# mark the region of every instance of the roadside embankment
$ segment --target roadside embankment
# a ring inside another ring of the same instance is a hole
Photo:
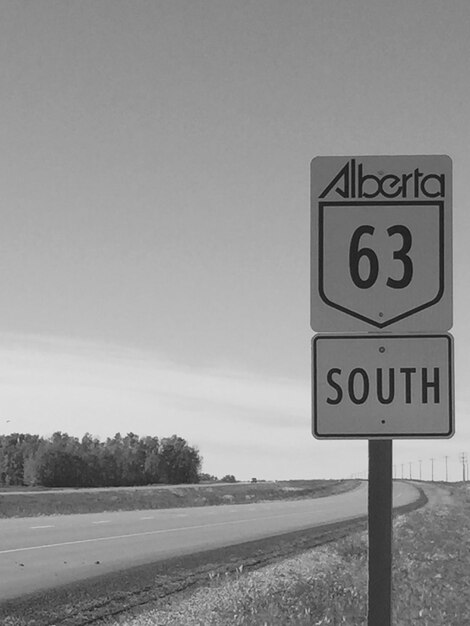
[[[62,490],[12,492],[0,491],[0,517],[32,517],[42,515],[52,515],[107,512],[114,511],[160,509],[246,503],[274,500],[290,500],[300,498],[312,498],[338,494],[358,487],[360,480],[294,480],[290,481],[185,485],[157,485],[145,487],[138,487]]]

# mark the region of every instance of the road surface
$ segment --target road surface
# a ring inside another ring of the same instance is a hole
[[[357,489],[343,494],[315,499],[291,501],[275,501],[253,504],[229,505],[157,510],[134,511],[54,516],[0,520],[0,601],[105,573],[166,558],[234,544],[311,527],[363,515],[367,513],[367,483],[362,483]],[[398,506],[417,500],[418,490],[408,483],[394,483],[394,505]]]

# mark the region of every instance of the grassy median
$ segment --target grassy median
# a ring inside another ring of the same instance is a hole
[[[9,493],[5,491],[0,492],[0,518],[83,513],[95,513],[124,510],[142,510],[215,505],[319,497],[345,492],[358,486],[359,481],[343,480],[295,480],[271,482],[220,484],[203,484],[191,486],[156,486],[129,488],[90,489],[37,491],[31,490],[18,494]]]

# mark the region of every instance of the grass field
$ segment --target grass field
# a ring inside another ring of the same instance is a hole
[[[292,481],[223,484],[204,484],[189,486],[155,486],[132,488],[120,488],[76,490],[53,490],[43,491],[31,490],[20,493],[12,493],[5,490],[0,492],[0,518],[81,513],[95,513],[109,511],[158,509],[244,503],[272,500],[319,497],[340,493],[356,487],[359,481],[334,480],[298,480]]]
[[[332,625],[365,626],[367,622],[367,534],[363,532],[246,574],[240,569],[235,576],[226,577],[208,576],[207,585],[190,594],[172,599],[132,618],[124,617],[107,623],[122,626],[237,626]],[[394,520],[393,604],[393,626],[465,626],[470,623],[470,492],[465,484],[451,487],[427,487],[430,502],[426,507]]]

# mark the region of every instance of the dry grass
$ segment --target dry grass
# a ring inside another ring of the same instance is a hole
[[[122,626],[283,626],[332,625],[365,626],[367,620],[367,533],[359,533],[350,537],[247,574],[239,570],[235,577],[209,579],[207,586],[181,598],[174,598],[167,603],[133,618],[123,618],[112,623]],[[470,623],[470,496],[465,486],[456,487],[451,504],[426,507],[394,521],[394,611],[393,622],[395,626],[464,626]]]

